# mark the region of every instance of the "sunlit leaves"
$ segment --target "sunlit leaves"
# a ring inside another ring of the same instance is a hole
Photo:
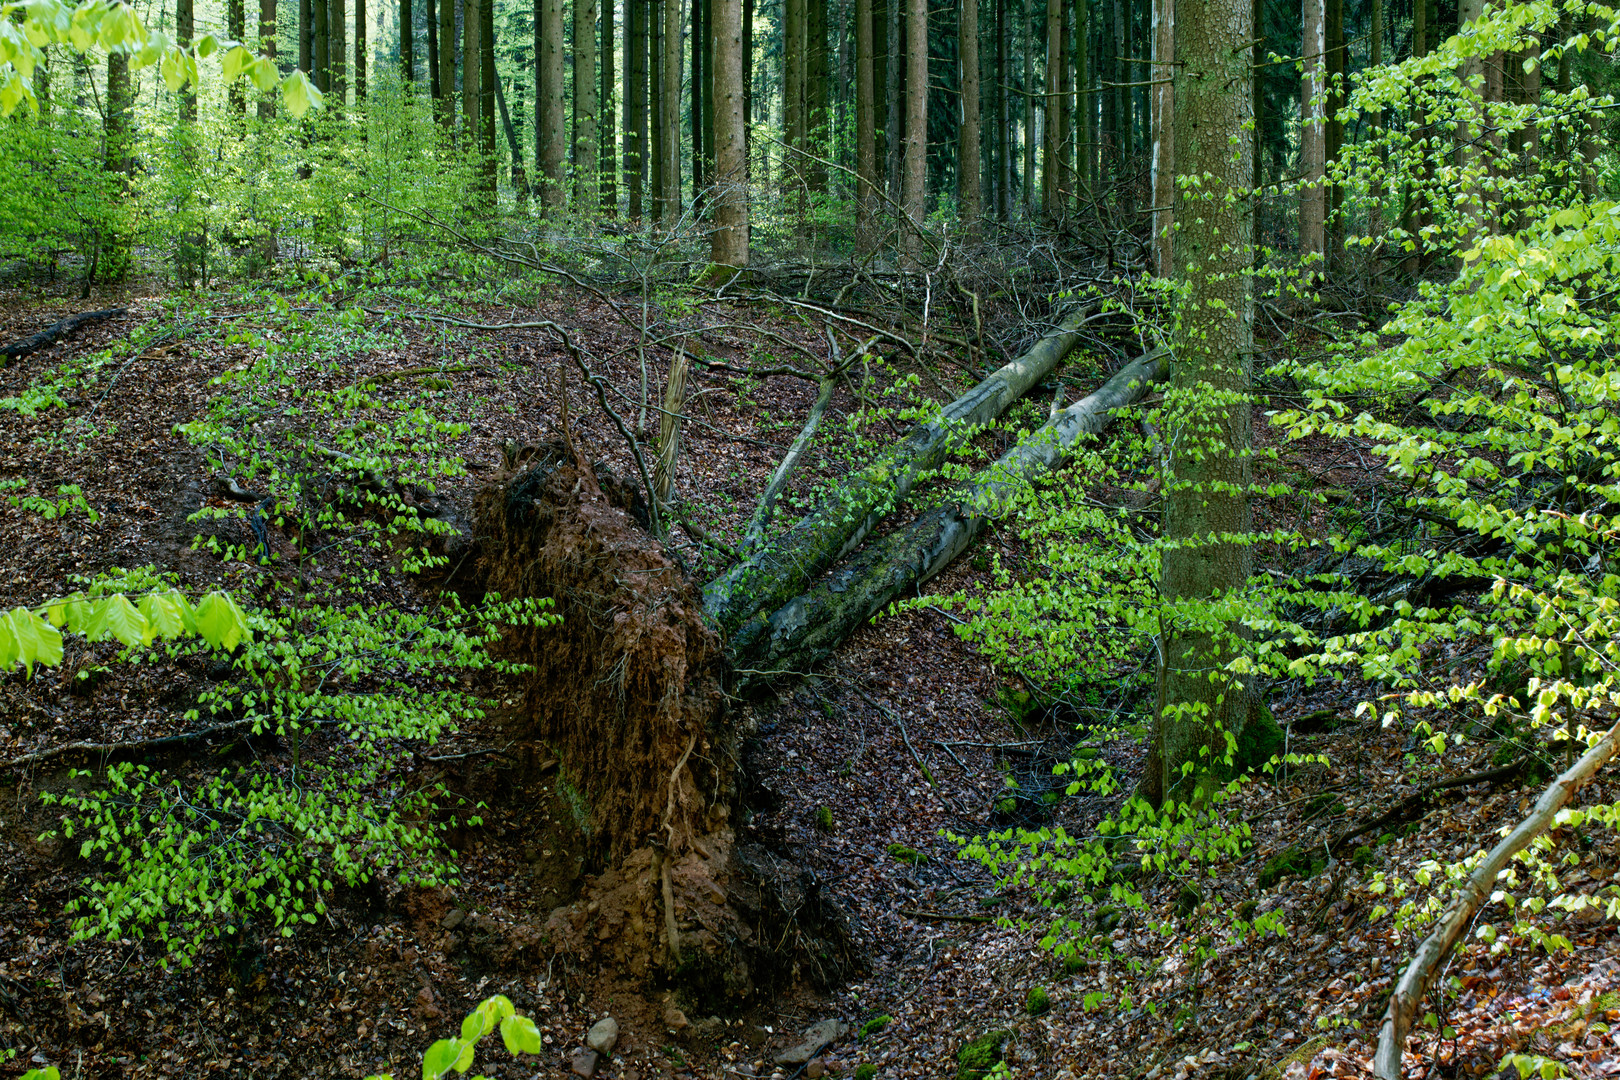
[[[0,614],[0,674],[20,664],[31,674],[35,663],[50,667],[62,663],[62,631],[83,636],[90,642],[115,640],[130,648],[150,645],[156,640],[173,640],[198,634],[212,647],[229,653],[250,635],[245,615],[227,593],[211,593],[195,608],[177,589],[145,594],[137,604],[121,593],[92,597],[81,593],[48,602],[35,611],[19,608]]]

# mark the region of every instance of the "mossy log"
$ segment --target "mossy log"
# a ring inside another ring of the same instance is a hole
[[[758,622],[803,591],[818,574],[858,546],[888,511],[905,499],[919,477],[942,464],[968,433],[994,420],[1032,388],[1047,378],[1080,341],[1080,326],[1098,312],[1095,304],[1076,309],[1051,333],[1037,341],[1028,352],[989,375],[972,390],[947,406],[936,420],[919,425],[865,468],[854,474],[775,542],[755,551],[704,587],[704,610],[724,636],[734,639],[750,620]]]
[[[786,602],[767,617],[750,623],[731,638],[731,654],[739,685],[757,684],[783,674],[802,672],[831,653],[858,625],[935,575],[966,550],[988,521],[1002,513],[1013,490],[1065,462],[1082,436],[1099,433],[1112,423],[1115,412],[1140,400],[1151,385],[1164,379],[1169,369],[1168,353],[1156,350],[1129,363],[1092,394],[1059,413],[1039,431],[999,459],[951,501],[922,515],[915,522],[871,545],[805,593]]]

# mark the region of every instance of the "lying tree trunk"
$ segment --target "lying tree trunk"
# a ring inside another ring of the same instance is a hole
[[[1100,433],[1112,422],[1114,411],[1140,401],[1150,385],[1163,379],[1170,368],[1168,354],[1161,349],[1130,362],[1097,391],[1061,412],[1039,431],[999,459],[952,502],[924,514],[910,526],[885,537],[803,595],[784,604],[768,618],[752,622],[731,639],[733,667],[741,685],[757,684],[774,676],[804,671],[831,653],[858,625],[876,614],[896,598],[938,574],[969,546],[988,521],[1001,513],[1012,490],[1064,462],[1083,435]]]
[[[1614,725],[1605,736],[1543,793],[1531,814],[1492,849],[1483,862],[1472,873],[1451,906],[1419,948],[1391,996],[1373,1064],[1378,1080],[1401,1080],[1402,1053],[1411,1023],[1446,957],[1495,888],[1496,879],[1511,858],[1552,825],[1559,810],[1620,750],[1620,724]]]
[[[20,358],[51,344],[85,324],[127,314],[127,309],[121,307],[77,314],[66,318],[35,334],[6,345],[0,345],[0,360]]]
[[[1034,386],[1048,377],[1080,340],[1079,328],[1099,310],[1095,304],[1080,308],[1063,320],[1057,330],[1039,340],[1027,353],[988,376],[972,390],[949,405],[936,421],[918,425],[910,434],[828,496],[775,543],[751,554],[704,588],[704,610],[727,639],[734,639],[751,619],[757,622],[804,590],[815,576],[856,547],[890,508],[904,500],[920,475],[942,464],[968,431],[991,422]]]

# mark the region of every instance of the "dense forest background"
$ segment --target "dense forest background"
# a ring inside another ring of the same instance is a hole
[[[0,4],[0,769],[16,796],[0,808],[0,1076],[191,1076],[573,1075],[1078,1077],[1603,1076],[1620,1070],[1619,805],[1607,766],[1620,749],[1620,528],[1615,8],[1578,0],[569,0],[25,2]]]

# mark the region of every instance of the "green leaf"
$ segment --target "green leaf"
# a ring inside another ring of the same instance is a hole
[[[319,91],[309,80],[305,72],[297,71],[282,80],[282,95],[289,114],[295,119],[300,119],[312,108],[319,109],[324,107],[323,99]]]
[[[250,636],[245,615],[228,593],[216,591],[209,593],[195,608],[195,619],[198,633],[211,647],[229,652],[234,650],[241,641]]]
[[[35,662],[51,668],[60,664],[63,653],[61,633],[29,609],[19,607],[0,615],[0,672],[18,663],[23,665],[31,677]]]
[[[457,1040],[440,1040],[432,1045],[423,1057],[423,1080],[438,1080],[450,1072],[459,1056],[461,1048]]]
[[[92,602],[92,613],[83,631],[88,641],[101,641],[114,637],[127,647],[150,644],[155,636],[155,628],[121,592]]]
[[[542,1046],[540,1035],[534,1022],[526,1017],[511,1015],[502,1020],[500,1026],[501,1035],[507,1049],[514,1056],[521,1054],[540,1054]]]
[[[461,1038],[463,1042],[475,1042],[482,1038],[487,1032],[484,1017],[480,1011],[476,1010],[464,1018],[461,1028]]]

